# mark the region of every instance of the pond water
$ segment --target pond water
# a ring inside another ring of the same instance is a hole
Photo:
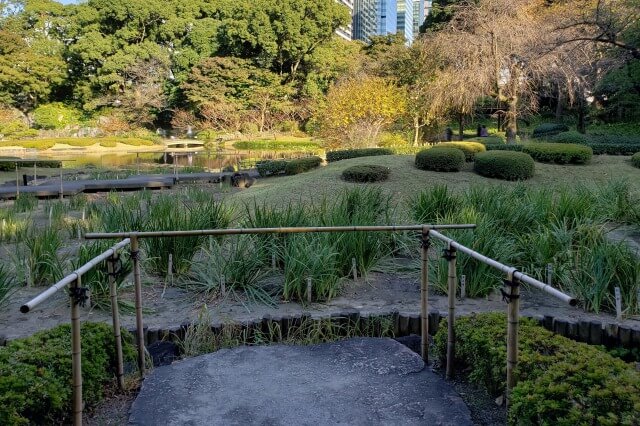
[[[246,169],[254,167],[256,162],[267,159],[289,159],[310,156],[310,152],[298,151],[266,151],[244,150],[222,151],[173,151],[108,153],[89,153],[82,151],[65,150],[53,153],[39,153],[35,152],[14,153],[5,157],[10,157],[33,160],[58,160],[63,162],[63,168],[95,168],[115,170],[120,170],[164,168],[174,168],[183,169],[187,168],[200,169],[208,171],[218,171],[226,167],[233,166],[240,169]]]

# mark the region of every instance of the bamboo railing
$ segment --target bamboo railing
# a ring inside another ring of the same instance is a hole
[[[475,224],[452,224],[448,225],[355,226],[266,228],[248,228],[178,231],[125,232],[107,233],[87,233],[84,239],[123,239],[121,241],[20,307],[21,312],[26,313],[66,286],[70,286],[71,292],[72,348],[73,376],[73,425],[82,425],[82,383],[81,370],[79,300],[73,295],[81,286],[81,276],[103,261],[108,260],[108,267],[114,334],[116,342],[118,385],[123,386],[123,363],[119,316],[117,304],[117,290],[113,273],[113,263],[118,251],[129,245],[133,268],[135,295],[136,327],[139,374],[144,378],[145,366],[144,328],[142,313],[142,288],[140,274],[139,240],[143,238],[261,234],[317,233],[334,232],[392,232],[417,231],[421,233],[421,289],[420,293],[421,307],[421,354],[424,361],[428,364],[428,334],[429,249],[432,237],[446,243],[444,255],[448,262],[448,333],[446,374],[449,379],[453,375],[455,347],[455,298],[457,282],[456,271],[456,259],[458,251],[505,273],[509,291],[505,296],[508,301],[507,347],[507,404],[510,391],[515,385],[514,370],[517,365],[517,342],[519,307],[519,283],[525,282],[575,307],[576,300],[554,288],[495,260],[487,257],[438,232],[445,229],[474,229]]]

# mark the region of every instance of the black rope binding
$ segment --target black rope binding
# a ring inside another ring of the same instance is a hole
[[[520,295],[512,295],[508,293],[502,288],[500,288],[500,291],[502,296],[502,300],[508,304],[512,301],[518,299],[519,299]],[[520,283],[518,280],[512,278],[511,280],[507,279],[503,279],[503,285],[506,287],[519,287]]]
[[[118,256],[111,257],[107,259],[107,263],[108,262],[112,264],[112,272],[111,273],[107,272],[107,275],[115,277],[117,277],[121,274],[123,267],[121,258],[118,254]]]
[[[456,250],[454,249],[450,249],[444,248],[442,258],[447,259],[445,260],[450,261],[456,258]]]
[[[421,241],[421,247],[428,250],[431,246],[431,239],[427,237],[428,238],[422,238]]]
[[[88,294],[90,289],[82,287],[72,287],[69,289],[69,293],[72,298],[74,302],[82,307],[84,307],[89,298]]]
[[[139,260],[139,250],[134,250],[136,251],[131,250],[133,251],[130,251],[130,256],[132,260]]]

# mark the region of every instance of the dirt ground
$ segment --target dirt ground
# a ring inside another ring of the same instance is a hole
[[[280,316],[302,312],[315,316],[326,316],[333,313],[356,309],[362,313],[379,314],[394,311],[409,314],[417,314],[420,310],[420,300],[419,276],[416,272],[399,275],[387,273],[371,273],[366,279],[344,280],[341,295],[325,303],[316,303],[306,306],[293,302],[281,301],[274,306],[255,303],[230,295],[223,299],[201,297],[177,288],[165,287],[163,283],[147,283],[143,288],[144,326],[151,328],[170,328],[195,321],[205,304],[214,322],[245,322],[261,318],[266,315]],[[53,297],[27,314],[20,313],[19,307],[32,297],[41,292],[44,288],[22,288],[11,297],[9,303],[0,314],[0,334],[9,339],[27,336],[69,321],[68,299],[64,291],[60,291]],[[551,315],[556,318],[574,321],[593,320],[604,323],[615,322],[613,315],[588,313],[579,308],[570,306],[536,289],[525,286],[522,291],[521,310],[522,316]],[[456,314],[461,315],[489,311],[506,311],[506,306],[498,292],[485,298],[458,300],[456,304]],[[82,321],[111,322],[110,312],[86,308],[82,311]],[[430,291],[429,311],[437,310],[444,315],[447,310],[447,297]],[[123,312],[121,321],[123,326],[131,329],[135,328],[135,315],[131,312]],[[621,324],[640,330],[640,318],[627,318]],[[122,300],[133,301],[133,293],[130,287],[120,295]]]

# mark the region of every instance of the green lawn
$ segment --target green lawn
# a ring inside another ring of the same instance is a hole
[[[614,179],[624,179],[629,182],[635,195],[640,196],[640,169],[631,166],[630,157],[620,156],[594,156],[590,165],[556,165],[536,163],[536,172],[533,178],[523,183],[502,181],[483,177],[473,173],[473,163],[467,163],[463,171],[456,173],[444,173],[419,170],[414,167],[414,156],[404,155],[365,157],[335,162],[316,170],[298,175],[259,179],[254,186],[235,195],[231,198],[243,202],[251,202],[254,198],[260,203],[264,201],[271,203],[286,203],[290,201],[305,201],[325,196],[330,197],[340,190],[363,184],[350,183],[343,181],[340,177],[342,171],[348,167],[359,164],[374,164],[388,166],[391,170],[390,178],[386,182],[366,185],[379,186],[393,195],[401,210],[405,209],[407,200],[424,189],[439,184],[445,184],[455,190],[461,190],[473,185],[499,185],[504,186],[525,185],[535,187],[574,186],[578,184],[600,185]]]

